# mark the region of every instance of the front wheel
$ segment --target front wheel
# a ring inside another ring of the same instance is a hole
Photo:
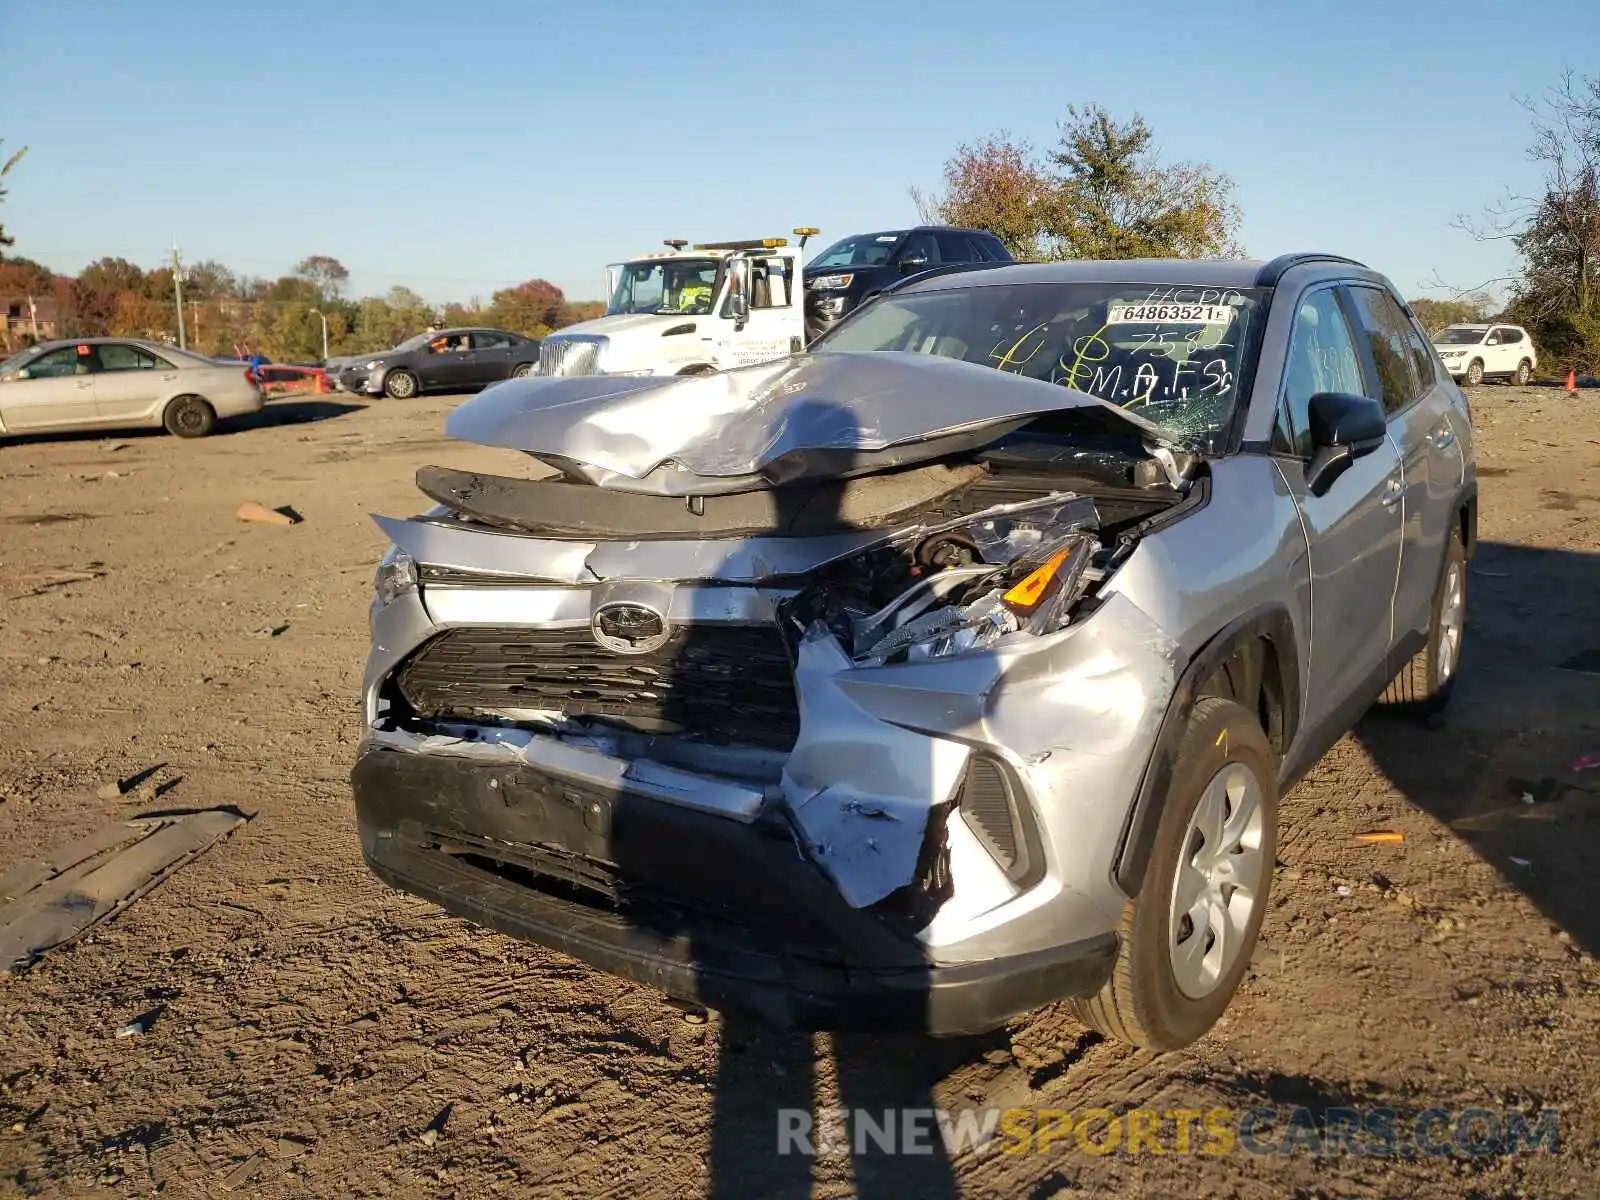
[[[1467,384],[1471,386],[1477,386],[1482,383],[1484,375],[1484,368],[1481,360],[1474,360],[1468,367],[1465,378]]]
[[[1275,856],[1277,812],[1276,760],[1258,719],[1246,708],[1228,699],[1204,697],[1196,703],[1179,749],[1143,888],[1126,906],[1119,932],[1120,948],[1112,976],[1097,995],[1071,1003],[1078,1019],[1107,1035],[1142,1048],[1174,1051],[1201,1037],[1223,1013],[1248,968],[1267,903]]]
[[[216,413],[210,404],[200,396],[189,395],[177,397],[168,404],[163,417],[163,424],[169,433],[184,438],[195,438],[207,436],[215,429]]]
[[[511,373],[511,378],[519,379],[528,377],[532,369],[532,364],[526,363],[516,364]]]
[[[1387,687],[1379,702],[1385,707],[1421,716],[1430,716],[1442,711],[1448,705],[1459,671],[1464,638],[1467,568],[1465,550],[1459,538],[1452,536],[1449,541],[1443,571],[1434,597],[1427,641]]]
[[[1513,385],[1519,387],[1526,386],[1531,376],[1531,364],[1525,359],[1518,364],[1511,381]]]
[[[396,370],[390,372],[385,379],[384,392],[389,398],[400,400],[409,399],[417,395],[419,388],[417,377],[407,370]]]

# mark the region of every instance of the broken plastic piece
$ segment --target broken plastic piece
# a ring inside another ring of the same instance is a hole
[[[1396,831],[1374,831],[1355,835],[1355,840],[1360,843],[1367,844],[1400,844],[1404,842],[1404,835]]]

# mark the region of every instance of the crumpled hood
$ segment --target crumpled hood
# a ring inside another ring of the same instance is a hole
[[[502,383],[456,408],[446,420],[447,434],[472,443],[525,451],[578,478],[618,490],[670,495],[713,495],[882,470],[979,447],[1047,412],[1086,409],[1160,446],[1173,444],[1159,427],[1083,392],[957,360],[916,353],[817,351],[753,367],[690,377],[534,377]]]

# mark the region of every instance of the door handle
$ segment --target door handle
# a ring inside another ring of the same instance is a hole
[[[1399,502],[1403,494],[1403,487],[1398,477],[1391,476],[1386,483],[1381,500],[1382,505],[1387,508],[1392,507]]]
[[[75,381],[74,387],[79,390],[91,388],[93,386],[92,381],[84,380],[86,381]]]

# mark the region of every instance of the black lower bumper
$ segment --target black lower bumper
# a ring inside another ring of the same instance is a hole
[[[626,793],[602,791],[528,767],[372,747],[359,758],[351,777],[366,861],[382,880],[477,923],[540,944],[677,998],[801,1028],[920,1031],[940,1036],[983,1032],[1046,1002],[1094,992],[1108,977],[1117,951],[1114,935],[1039,952],[961,965],[929,965],[914,942],[879,912],[851,909],[824,875],[802,857],[782,832]]]

